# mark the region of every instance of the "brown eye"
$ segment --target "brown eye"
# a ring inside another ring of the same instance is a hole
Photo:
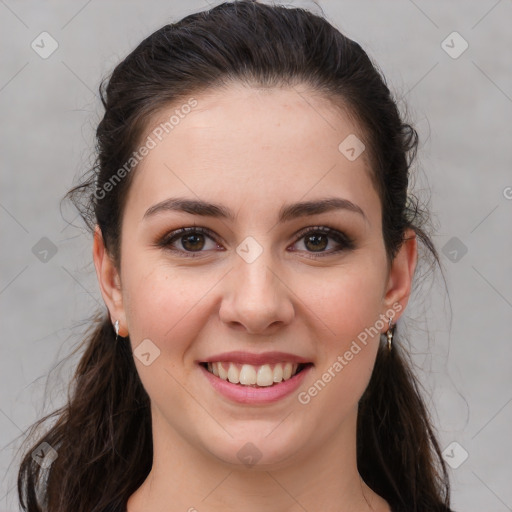
[[[181,256],[190,257],[199,257],[205,252],[210,249],[222,249],[211,232],[208,229],[199,227],[189,227],[176,230],[164,236],[158,244],[161,247],[168,249]],[[296,244],[303,239],[305,251],[310,257],[319,257],[332,255],[339,252],[354,249],[355,245],[354,241],[344,233],[329,227],[323,226],[312,227],[307,228],[297,235],[298,236]],[[331,240],[335,242],[334,249],[326,250],[329,246]],[[208,241],[210,241],[210,247],[208,247]]]
[[[196,257],[201,255],[205,250],[218,248],[219,246],[213,237],[207,229],[198,227],[190,227],[188,228],[181,228],[170,233],[164,236],[158,244],[160,246],[170,250],[180,255],[191,257]],[[207,247],[209,240],[210,242],[210,247]],[[192,253],[198,253],[197,256]]]
[[[343,251],[351,250],[355,248],[355,244],[353,240],[344,233],[334,229],[324,226],[318,226],[313,228],[308,228],[299,233],[296,244],[303,239],[303,243],[307,253],[314,257],[328,256]],[[330,239],[337,243],[335,250],[326,251]]]
[[[313,251],[320,251],[326,248],[328,244],[329,237],[323,234],[311,234],[304,237],[305,241],[305,246]]]
[[[188,234],[181,237],[181,243],[184,249],[192,251],[200,250],[204,245],[204,235],[200,234]]]

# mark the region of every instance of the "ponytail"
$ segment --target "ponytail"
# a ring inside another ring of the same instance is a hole
[[[58,416],[57,423],[31,446],[21,463],[18,479],[18,492],[21,505],[28,512],[47,510],[53,512],[92,512],[125,510],[127,500],[144,481],[152,465],[152,440],[149,398],[141,383],[134,364],[129,339],[116,339],[110,320],[106,318],[98,324],[88,341],[88,345],[80,361],[73,379],[71,393],[67,405],[38,421],[37,426],[52,416]],[[45,455],[46,463],[41,464],[31,456],[34,451]],[[58,457],[51,462],[54,449]]]
[[[396,341],[396,330],[391,351],[389,351],[386,344],[380,344],[373,373],[368,386],[359,403],[357,430],[357,450],[358,468],[362,478],[373,490],[387,500],[394,512],[449,512],[449,485],[446,467],[433,431],[428,413],[419,391],[419,384],[411,370],[410,363],[406,362],[401,348]],[[442,504],[437,497],[442,497]]]
[[[305,84],[354,116],[366,137],[369,174],[382,206],[382,234],[388,262],[394,259],[407,228],[412,227],[438,264],[440,259],[430,238],[421,229],[429,214],[409,191],[409,175],[418,144],[417,132],[402,119],[396,101],[376,66],[359,44],[344,35],[325,19],[303,9],[269,5],[255,1],[226,2],[166,25],[147,37],[114,69],[109,79],[101,83],[99,93],[105,112],[96,132],[97,159],[94,166],[68,194],[90,229],[99,226],[107,249],[119,265],[122,216],[133,178],[143,135],[148,131],[149,121],[165,107],[231,80],[264,88],[284,85]],[[29,512],[44,510],[55,512],[110,512],[123,510],[128,497],[140,487],[151,469],[153,452],[149,400],[135,367],[128,340],[116,340],[110,322],[105,318],[92,334],[76,373],[74,391],[67,405],[53,414],[58,416],[57,424],[33,446],[24,459],[17,479],[21,505]],[[398,512],[431,512],[448,510],[448,481],[445,467],[417,383],[396,342],[391,352],[379,348],[373,375],[359,405],[357,441],[359,471],[364,480]],[[44,441],[59,453],[49,468],[41,468],[30,455]],[[48,479],[46,489],[39,477]],[[38,491],[46,503],[39,503]]]

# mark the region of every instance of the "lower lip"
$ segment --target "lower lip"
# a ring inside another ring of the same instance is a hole
[[[223,395],[236,402],[244,404],[263,404],[272,403],[292,394],[301,384],[313,365],[310,365],[289,379],[280,383],[271,386],[258,388],[231,383],[216,376],[201,365],[198,365],[212,386]]]

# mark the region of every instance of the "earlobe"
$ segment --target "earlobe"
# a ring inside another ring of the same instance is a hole
[[[103,299],[109,311],[112,324],[117,320],[119,321],[119,336],[126,336],[126,317],[124,309],[119,272],[112,258],[106,249],[100,227],[96,226],[94,234],[93,247],[93,258],[97,277]]]
[[[384,299],[384,303],[387,309],[391,308],[398,312],[393,320],[395,324],[406,307],[411,293],[413,279],[417,262],[417,242],[416,233],[411,229],[407,229],[404,235],[404,240],[392,263],[388,281],[387,289]]]

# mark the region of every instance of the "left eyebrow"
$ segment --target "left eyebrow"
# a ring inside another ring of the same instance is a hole
[[[284,205],[280,210],[278,216],[278,222],[281,223],[305,216],[310,216],[336,210],[344,210],[356,213],[362,216],[367,223],[368,221],[367,217],[362,209],[354,203],[346,199],[334,197],[313,201],[300,202]],[[236,216],[233,211],[221,205],[207,202],[200,200],[195,200],[183,198],[169,198],[149,208],[145,213],[143,217],[144,219],[163,211],[179,211],[201,216],[225,219],[232,221],[236,221]]]

